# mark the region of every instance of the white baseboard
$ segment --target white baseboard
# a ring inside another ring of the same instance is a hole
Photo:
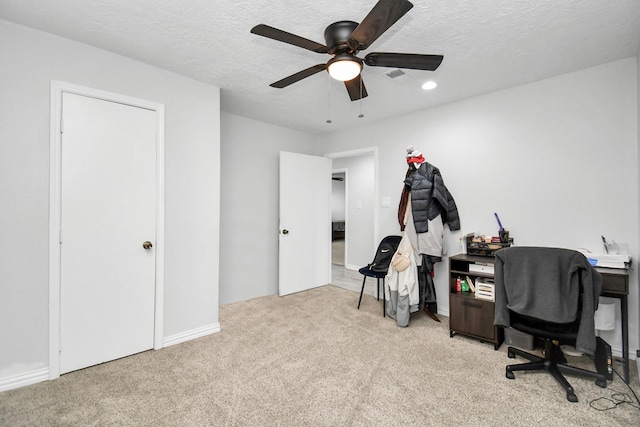
[[[166,347],[178,344],[194,339],[198,338],[215,333],[220,332],[221,328],[219,323],[214,323],[216,324],[208,325],[203,327],[166,337],[163,341],[163,345]]]
[[[2,378],[0,378],[0,392],[6,391],[45,381],[49,380],[49,368],[42,368]],[[219,323],[214,324],[166,337],[163,341],[163,346],[165,347],[181,343],[215,333],[220,332],[221,328]]]
[[[0,392],[14,389],[49,380],[49,368],[42,368],[36,370],[3,378],[0,378]]]

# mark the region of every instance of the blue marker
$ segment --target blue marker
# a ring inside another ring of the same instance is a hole
[[[497,213],[494,212],[494,215],[496,219],[499,226],[499,230],[502,231],[503,229],[503,227]]]

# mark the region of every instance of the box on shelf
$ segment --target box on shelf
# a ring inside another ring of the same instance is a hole
[[[495,301],[495,286],[493,280],[486,278],[478,278],[476,280],[475,289],[476,287],[475,296],[476,298],[491,301]]]
[[[504,329],[504,334],[505,344],[519,348],[525,350],[534,350],[534,336],[525,333],[515,329],[506,327]]]
[[[494,273],[494,264],[490,263],[472,263],[470,264],[469,265],[469,272],[478,273],[484,273],[493,275]]]

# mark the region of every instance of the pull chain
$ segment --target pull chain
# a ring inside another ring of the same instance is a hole
[[[364,117],[363,110],[363,99],[362,95],[363,91],[363,80],[361,74],[360,77],[360,100],[360,113],[358,116],[359,118],[363,118]]]
[[[327,118],[326,122],[327,124],[331,124],[332,123],[331,116],[331,80],[332,80],[331,76],[327,73],[328,81],[328,103]]]

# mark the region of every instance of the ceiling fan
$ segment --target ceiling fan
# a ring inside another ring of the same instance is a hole
[[[328,62],[315,65],[271,84],[270,87],[283,88],[326,69],[333,79],[343,81],[352,101],[358,100],[368,95],[361,77],[362,65],[413,69],[435,71],[443,60],[443,55],[431,55],[400,53],[389,53],[373,52],[368,54],[362,59],[356,56],[361,51],[366,49],[379,37],[412,8],[413,4],[407,0],[379,0],[378,2],[360,24],[352,21],[338,21],[328,26],[324,33],[326,45],[321,44],[267,25],[259,24],[251,29],[251,33],[293,45],[318,53],[326,53],[334,56]]]

